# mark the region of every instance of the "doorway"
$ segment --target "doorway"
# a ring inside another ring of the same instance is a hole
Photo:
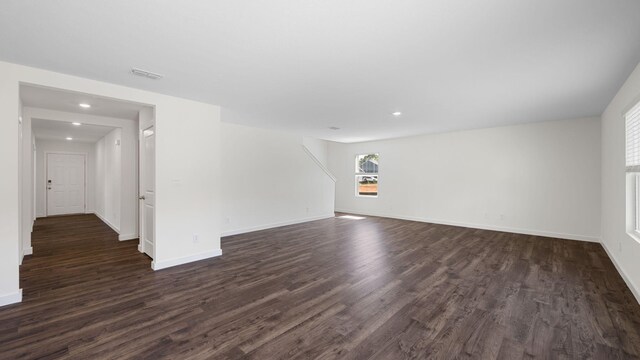
[[[86,154],[60,153],[46,153],[46,216],[84,213],[86,209]]]
[[[110,237],[117,242],[130,240],[137,243],[138,250],[153,258],[155,250],[154,242],[155,172],[155,110],[153,106],[116,99],[29,84],[20,84],[20,108],[25,126],[24,145],[20,154],[25,161],[21,174],[28,179],[33,179],[34,185],[21,193],[21,205],[26,207],[30,213],[20,219],[26,230],[21,237],[24,249],[31,249],[31,234],[38,225],[58,221],[54,218],[48,220],[44,218],[60,215],[73,215],[59,218],[60,222],[85,219],[102,223],[112,230]],[[85,241],[98,241],[87,231]],[[26,250],[20,249],[21,256],[28,255]],[[144,196],[147,200],[139,201],[138,196]],[[82,238],[82,232],[74,235]],[[33,249],[36,256],[39,249]],[[145,177],[146,182],[142,182],[141,177]],[[142,164],[143,158],[149,159]]]

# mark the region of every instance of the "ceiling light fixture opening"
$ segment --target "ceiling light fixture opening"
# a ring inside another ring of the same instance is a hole
[[[74,139],[71,137],[66,137],[66,140],[70,141]]]
[[[71,124],[75,126],[80,126],[83,125],[79,122],[72,122]]]
[[[91,105],[86,103],[81,103],[78,105],[82,108],[86,109],[91,108]]]
[[[333,131],[337,130],[340,130],[340,128],[338,127],[332,126],[328,128],[331,130],[335,130]]]
[[[131,68],[131,73],[135,75],[144,77],[156,80],[159,79],[163,78],[164,76],[160,74],[151,72],[149,71],[136,68]]]
[[[398,117],[402,115],[402,112],[398,111],[396,111],[392,113],[393,116]]]

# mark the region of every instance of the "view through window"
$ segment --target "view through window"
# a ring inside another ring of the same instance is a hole
[[[369,154],[357,155],[355,160],[356,184],[356,195],[361,196],[377,197],[378,195],[379,160],[379,153]]]

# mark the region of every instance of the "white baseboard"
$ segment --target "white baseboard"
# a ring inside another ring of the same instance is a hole
[[[31,247],[27,247],[29,248],[24,248],[23,251],[22,256],[20,256],[19,263],[19,265],[22,265],[23,261],[25,256],[34,254],[33,253],[33,248]]]
[[[269,229],[278,227],[292,225],[302,223],[330,218],[334,217],[336,215],[332,213],[318,216],[304,218],[291,220],[280,222],[275,223],[265,224],[257,226],[245,228],[226,231],[222,232],[221,237],[229,236],[252,232],[257,231]]]
[[[640,304],[640,291],[631,280],[631,279],[626,273],[623,269],[618,263],[614,255],[608,248],[605,242],[603,240],[602,246],[614,265],[618,272],[621,276],[639,304]]]
[[[100,220],[106,224],[113,230],[117,233],[119,234],[120,232],[120,230],[114,225],[110,222],[103,216],[97,212],[93,212],[93,214],[97,216]]]
[[[139,243],[137,248],[140,253],[144,253],[143,249],[142,248],[142,244]]]
[[[119,235],[119,241],[124,241],[138,239],[138,234],[127,234],[123,235]]]
[[[17,289],[19,290],[13,293],[4,295],[0,295],[0,306],[4,306],[16,303],[20,303],[22,300],[22,289]]]
[[[596,237],[582,235],[561,233],[542,231],[527,229],[504,227],[490,225],[466,223],[460,222],[409,216],[396,215],[371,212],[366,212],[344,209],[340,209],[335,212],[381,217],[429,223],[462,227],[486,230],[505,232],[546,237],[583,241],[600,243],[600,238]]]
[[[222,255],[222,249],[216,249],[196,254],[183,257],[175,258],[167,260],[159,261],[154,260],[151,265],[153,270],[159,270],[175,266],[193,262],[210,258],[216,257]]]

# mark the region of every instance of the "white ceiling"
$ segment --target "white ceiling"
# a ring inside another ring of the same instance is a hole
[[[131,120],[138,120],[138,113],[144,106],[139,104],[90,95],[81,93],[35,86],[20,85],[20,97],[24,106],[35,107],[53,110],[84,114],[117,118]],[[85,103],[91,105],[91,108],[86,109],[79,106],[80,103]]]
[[[228,0],[153,1],[3,0],[0,9],[0,59],[211,103],[223,106],[223,120],[261,127],[288,130],[307,135],[342,141],[356,141],[506,124],[599,115],[640,59],[640,0],[487,0],[481,1],[421,0],[278,0],[255,2]],[[128,70],[134,66],[166,75],[162,80],[151,80],[131,75]],[[389,114],[398,109],[405,114],[397,120]]]
[[[72,137],[74,142],[86,142],[95,143],[110,132],[115,129],[114,127],[84,124],[80,126],[75,126],[68,122],[57,121],[41,119],[32,119],[32,129],[36,138],[36,139],[47,140],[67,141],[65,137]]]

